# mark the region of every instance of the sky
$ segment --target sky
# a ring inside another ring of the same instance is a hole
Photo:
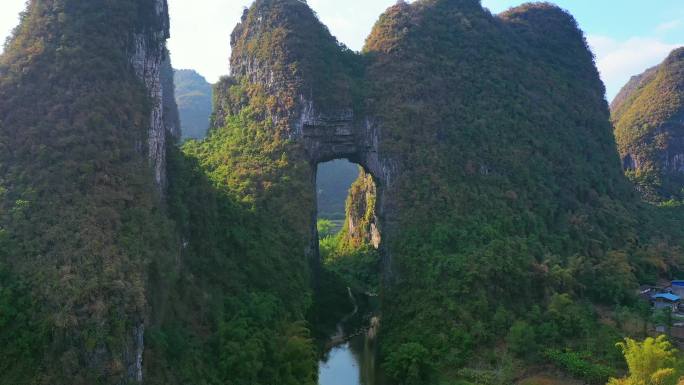
[[[597,60],[597,65],[607,89],[607,97],[610,101],[629,78],[662,61],[671,50],[684,45],[684,6],[681,0],[551,0],[573,14],[584,31]],[[251,5],[252,0],[169,0],[171,23],[171,36],[169,47],[175,67],[195,69],[212,82],[229,73],[230,33],[239,20],[244,7]],[[373,25],[381,13],[397,0],[308,0],[309,5],[316,11],[322,21],[340,41],[355,50],[360,50]],[[0,0],[0,41],[4,41],[18,22],[18,14],[24,7],[25,0]],[[520,0],[482,0],[482,4],[495,14],[524,2]]]

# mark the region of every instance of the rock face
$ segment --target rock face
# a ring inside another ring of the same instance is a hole
[[[243,84],[253,85],[273,100],[268,117],[276,128],[275,136],[295,142],[298,150],[310,165],[314,190],[316,165],[335,159],[345,158],[362,166],[376,180],[379,197],[384,197],[385,190],[391,186],[393,174],[399,171],[398,163],[380,153],[381,128],[374,118],[364,111],[364,102],[355,95],[355,88],[363,76],[361,61],[353,52],[341,48],[305,3],[292,0],[260,0],[244,13],[241,23],[236,27],[232,35],[231,77],[223,79],[217,87],[217,92],[214,125],[222,125],[224,116],[238,113],[249,101],[249,93],[228,96],[228,89]],[[286,28],[291,32],[285,39],[275,41],[275,47],[268,55],[259,50],[268,42],[262,36],[271,36],[276,28]],[[311,255],[317,259],[318,240],[315,229],[315,205],[312,211]],[[385,209],[381,198],[375,212],[383,221],[392,222],[383,217],[392,213]],[[308,33],[326,43],[310,47],[306,45]],[[300,70],[292,72],[292,65],[300,66]]]
[[[345,241],[350,242],[353,247],[369,244],[378,249],[382,241],[379,225],[379,220],[375,213],[377,192],[376,186],[372,176],[363,171],[357,180],[351,186],[347,203],[347,212]]]
[[[634,77],[630,81],[621,91],[611,105],[612,117],[615,127],[615,134],[622,161],[623,168],[645,199],[655,201],[684,198],[684,111],[684,47],[672,52],[662,64]]]
[[[175,95],[175,79],[170,57],[167,50],[164,62],[162,63],[161,78],[162,90],[163,120],[167,137],[170,136],[175,140],[180,140],[182,135],[182,130],[181,125],[180,114]]]
[[[166,152],[167,130],[164,114],[165,93],[173,95],[173,88],[163,89],[162,74],[164,65],[170,66],[170,61],[166,47],[166,41],[169,36],[169,25],[168,6],[166,0],[154,0],[151,7],[152,15],[146,15],[154,20],[141,31],[133,34],[133,45],[129,59],[138,77],[145,83],[148,94],[152,102],[152,109],[150,115],[150,124],[145,149],[154,172],[155,181],[162,191],[166,181]],[[175,126],[172,130],[178,130]]]
[[[150,120],[146,144],[146,153],[154,174],[154,181],[159,191],[163,196],[167,183],[167,167],[166,163],[167,141],[175,141],[181,139],[181,129],[178,109],[175,99],[175,92],[173,72],[170,55],[166,47],[166,41],[169,37],[169,17],[167,0],[151,0],[152,4],[147,11],[151,13],[145,16],[151,20],[143,30],[133,35],[133,53],[129,59],[137,75],[144,83],[151,103]],[[143,365],[145,318],[142,314],[133,330],[133,334],[126,345],[123,363],[126,367],[126,375],[122,380],[122,385],[132,382],[143,383]]]
[[[169,130],[177,133],[168,76],[170,68],[164,48],[168,25],[165,0],[34,0],[0,63],[0,277],[11,311],[2,313],[17,329],[0,328],[0,340],[23,349],[0,350],[0,383],[96,384],[226,382],[315,385],[316,357],[303,319],[311,305],[311,271],[318,269],[315,174],[317,163],[343,157],[359,163],[365,171],[351,200],[349,231],[358,239],[378,244],[383,257],[382,322],[379,338],[384,353],[417,352],[420,362],[439,356],[435,365],[453,369],[478,353],[474,348],[498,346],[511,322],[537,314],[551,317],[549,297],[620,304],[630,301],[637,271],[664,271],[680,257],[674,246],[671,259],[652,258],[649,240],[639,231],[638,200],[621,172],[601,83],[583,35],[572,17],[550,4],[525,5],[494,17],[475,0],[423,0],[397,3],[381,16],[360,55],[342,47],[302,0],[256,0],[232,34],[231,75],[217,84],[212,136],[205,143],[192,142],[165,161]],[[168,209],[177,221],[172,224],[156,190],[164,190],[167,163],[175,169]],[[678,151],[664,163],[677,170],[682,159]],[[671,251],[658,233],[658,250]],[[626,161],[636,166],[644,162],[640,156]],[[561,334],[553,342],[562,348]]]

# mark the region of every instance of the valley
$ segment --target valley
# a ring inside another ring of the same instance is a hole
[[[683,49],[674,49],[662,63],[633,78],[610,106],[588,38],[573,15],[552,3],[528,3],[494,15],[477,0],[400,0],[379,15],[358,52],[341,43],[305,0],[254,0],[224,41],[232,48],[226,74],[212,84],[193,69],[175,70],[168,42],[172,20],[166,0],[30,0],[0,59],[0,385],[539,385],[543,384],[674,385],[684,382],[680,307],[684,260],[684,82]]]

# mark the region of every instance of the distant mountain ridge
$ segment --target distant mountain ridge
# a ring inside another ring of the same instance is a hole
[[[206,79],[194,70],[186,69],[174,70],[175,94],[181,122],[182,139],[201,139],[206,136],[212,111],[212,85],[206,81]]]
[[[657,74],[659,66],[655,66],[648,69],[641,74],[632,76],[626,85],[618,93],[610,104],[611,111],[617,111],[621,110],[631,97],[645,85],[653,80]]]
[[[333,219],[343,219],[345,215],[345,201],[348,195],[350,187],[359,175],[359,166],[344,160],[336,160],[331,162],[320,164],[317,171],[317,194],[318,216],[322,218]]]

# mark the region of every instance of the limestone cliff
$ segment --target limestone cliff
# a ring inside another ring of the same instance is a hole
[[[145,22],[140,29],[132,35],[132,45],[129,58],[137,76],[145,83],[151,103],[150,121],[145,150],[153,168],[155,181],[162,190],[166,180],[166,150],[167,130],[165,126],[164,111],[164,90],[172,95],[173,89],[163,90],[162,75],[164,62],[169,66],[168,55],[166,48],[166,40],[169,36],[169,25],[168,6],[166,0],[150,0],[152,4],[144,5],[148,8]]]
[[[172,96],[173,88],[161,80],[163,63],[168,57],[164,47],[169,30],[166,0],[79,1],[75,0],[31,0],[0,61],[0,245],[0,270],[6,269],[14,284],[0,283],[0,287],[13,287],[13,318],[2,320],[14,326],[10,329],[2,328],[0,339],[9,346],[20,347],[30,341],[33,350],[5,349],[0,364],[0,383],[103,384],[138,383],[142,381],[145,325],[148,321],[148,265],[162,266],[177,253],[176,240],[162,212],[160,193],[165,184],[167,130],[174,124],[164,118],[164,92]],[[21,215],[16,210],[20,201]]]
[[[180,114],[175,95],[175,82],[174,71],[172,67],[171,59],[167,51],[165,58],[162,64],[161,75],[163,116],[163,122],[168,142],[169,139],[176,141],[180,140],[182,135]]]
[[[372,115],[367,114],[361,85],[365,71],[363,59],[337,42],[305,3],[292,0],[260,0],[244,13],[242,20],[232,34],[231,78],[223,80],[217,87],[215,121],[220,125],[224,114],[234,114],[250,103],[250,99],[257,91],[266,98],[267,118],[274,126],[274,140],[292,140],[304,158],[310,163],[313,177],[317,163],[344,157],[359,164],[376,178],[381,203],[386,188],[392,184],[392,175],[400,169],[398,163],[380,153],[381,129]],[[317,239],[315,232],[315,207],[311,207],[310,242],[312,255],[316,255]],[[384,205],[379,204],[377,210],[378,216],[391,215],[392,210],[384,211]],[[225,92],[232,87],[236,90],[242,88],[244,92]],[[387,219],[388,226],[394,221]],[[279,34],[282,29],[287,34]]]
[[[658,201],[684,198],[684,103],[684,48],[672,52],[663,63],[630,80],[613,102],[611,108],[616,138],[624,170],[647,201]]]
[[[343,231],[343,241],[347,246],[352,248],[364,245],[372,245],[375,249],[379,248],[382,240],[379,225],[379,220],[375,212],[376,208],[377,188],[372,176],[362,170],[357,180],[352,185],[350,189],[346,204],[346,212],[347,216]]]
[[[317,356],[304,319],[320,286],[316,217],[315,171],[318,163],[347,157],[365,170],[350,199],[348,226],[352,239],[379,244],[382,261],[380,356],[394,379],[434,384],[433,368],[448,374],[473,361],[497,370],[510,357],[503,342],[520,323],[533,327],[533,344],[563,351],[577,345],[605,355],[608,348],[594,344],[595,332],[607,328],[591,309],[595,302],[611,308],[630,304],[637,283],[679,273],[681,236],[639,201],[621,171],[602,83],[583,35],[572,16],[547,3],[527,5],[493,16],[476,0],[419,0],[390,7],[379,19],[360,54],[340,45],[303,0],[255,0],[231,35],[231,75],[217,84],[210,136],[204,141],[190,141],[181,150],[169,145],[168,131],[177,133],[168,76],[170,68],[164,48],[168,25],[165,0],[33,0],[0,62],[0,321],[0,338],[9,347],[0,351],[0,383],[148,384],[221,383],[315,385]],[[676,71],[660,69],[656,78],[675,79]],[[164,203],[159,197],[169,179]],[[676,51],[667,63],[680,61]]]
[[[314,164],[336,158],[347,158],[360,164],[376,183],[375,213],[368,218],[370,189],[360,188],[351,205],[351,230],[361,237],[374,222],[382,230],[383,324],[380,341],[388,355],[420,344],[443,364],[461,364],[475,346],[494,344],[501,334],[484,332],[496,323],[495,317],[482,314],[481,308],[500,307],[504,313],[525,319],[525,309],[549,304],[545,293],[562,293],[595,301],[626,302],[631,293],[621,288],[633,286],[642,270],[624,255],[642,255],[641,249],[651,241],[646,235],[636,243],[639,203],[621,172],[604,97],[605,91],[584,37],[572,16],[549,4],[529,4],[493,17],[475,0],[427,0],[397,4],[382,14],[360,55],[339,46],[304,3],[296,0],[260,0],[247,10],[232,36],[232,74],[217,87],[215,128],[245,115],[260,122],[264,129],[248,134],[235,134],[241,144],[261,155],[264,148],[275,149],[272,155]],[[313,202],[297,200],[296,212],[311,212],[306,226],[314,230]],[[576,290],[555,280],[558,271],[569,272]],[[632,273],[615,277],[615,270],[606,270],[606,259]],[[313,185],[312,171],[299,176],[301,185]],[[311,230],[309,257],[316,256],[315,231]],[[578,257],[584,267],[598,274],[589,276],[578,271]],[[481,282],[495,282],[494,288]]]
[[[620,171],[602,84],[583,35],[572,16],[549,4],[526,5],[493,17],[475,0],[430,0],[396,4],[380,17],[360,56],[339,45],[303,2],[292,0],[260,0],[247,10],[232,35],[231,77],[223,80],[217,89],[215,128],[238,116],[249,116],[264,125],[264,130],[237,136],[244,145],[262,155],[264,148],[275,149],[272,155],[314,164],[336,158],[347,158],[360,164],[377,184],[374,219],[367,218],[369,194],[359,193],[352,203],[352,224],[352,230],[360,235],[373,223],[381,227],[384,283],[385,338],[381,340],[390,351],[407,341],[419,341],[434,351],[445,353],[446,346],[464,344],[459,338],[487,338],[468,333],[439,339],[447,319],[451,328],[463,328],[480,314],[474,301],[459,301],[465,295],[487,305],[525,307],[544,302],[541,292],[565,289],[555,288],[542,264],[553,264],[557,270],[572,269],[573,255],[585,255],[589,265],[599,267],[607,253],[632,247],[634,214],[625,208],[637,203]],[[314,230],[313,202],[297,202],[297,211],[311,212],[307,226]],[[618,302],[627,297],[626,292],[611,289],[590,294],[598,301],[608,292],[620,292]],[[496,294],[473,283],[497,280]],[[316,257],[316,236],[312,229],[310,257]],[[299,181],[302,185],[314,183],[311,171]],[[541,282],[550,282],[543,290],[535,286]],[[423,298],[434,298],[428,309]],[[634,276],[623,278],[633,284]]]

